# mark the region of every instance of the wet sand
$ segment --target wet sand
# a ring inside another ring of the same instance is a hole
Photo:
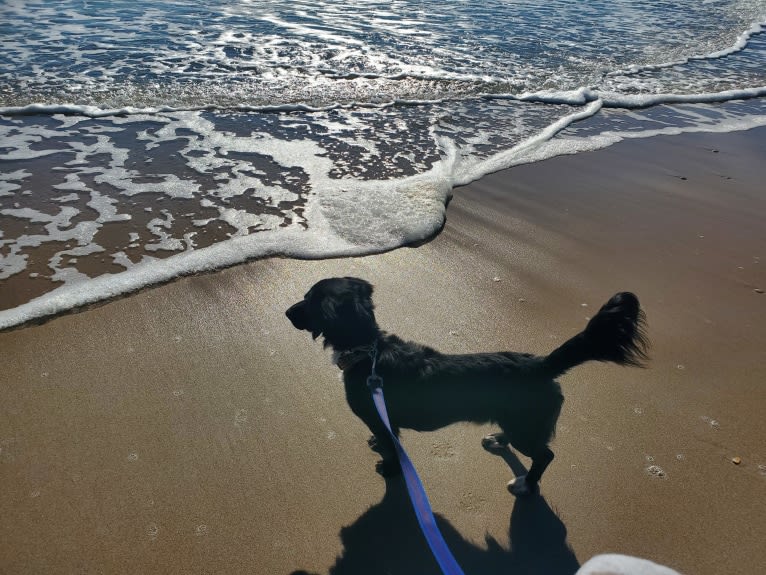
[[[647,313],[653,360],[645,370],[590,363],[561,378],[566,400],[553,448],[557,456],[541,482],[542,497],[517,500],[504,489],[513,468],[529,462],[483,452],[479,439],[492,428],[458,425],[430,433],[403,432],[403,440],[420,473],[449,544],[467,574],[571,573],[596,553],[615,552],[641,556],[688,574],[757,573],[766,562],[765,350],[766,342],[766,257],[765,128],[740,133],[687,135],[624,142],[602,151],[557,158],[495,174],[455,191],[444,231],[429,244],[365,258],[312,261],[269,259],[202,276],[187,278],[47,323],[0,334],[3,369],[0,373],[0,573],[210,573],[287,574],[300,570],[338,575],[438,573],[419,531],[400,480],[385,482],[373,471],[377,456],[366,448],[367,429],[347,409],[337,371],[320,343],[293,329],[283,313],[315,280],[332,275],[358,275],[376,284],[377,319],[383,328],[450,353],[514,349],[544,354],[581,329],[590,315],[617,290],[637,292]]]

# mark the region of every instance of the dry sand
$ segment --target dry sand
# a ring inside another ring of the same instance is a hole
[[[766,366],[766,296],[755,289],[766,289],[766,165],[766,128],[731,134],[663,137],[621,143],[602,151],[559,158],[498,173],[455,192],[444,231],[431,243],[372,257],[324,261],[264,260],[209,275],[188,278],[41,325],[0,334],[3,367],[0,377],[0,573],[237,573],[285,575],[297,570],[342,575],[438,573],[419,533],[400,480],[385,482],[374,473],[375,456],[366,446],[367,431],[345,405],[338,371],[321,345],[293,328],[282,314],[317,279],[332,275],[361,275],[375,284],[379,323],[385,329],[451,353],[508,349],[545,353],[582,328],[588,317],[616,290],[636,291],[646,310],[653,347],[650,367],[644,370],[586,364],[560,379],[567,397],[553,449],[558,454],[542,481],[542,497],[516,501],[504,488],[517,461],[485,453],[478,440],[490,428],[458,425],[431,433],[404,432],[403,440],[421,474],[446,537],[467,575],[568,574],[596,553],[617,552],[642,556],[689,574],[757,574],[766,564]]]

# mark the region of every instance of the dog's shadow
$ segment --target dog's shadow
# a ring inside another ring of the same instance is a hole
[[[508,506],[513,508],[510,517],[509,533],[510,549],[506,549],[493,538],[488,535],[483,546],[468,541],[446,520],[437,514],[437,524],[449,548],[466,574],[501,575],[512,573],[544,573],[548,575],[571,575],[578,570],[579,564],[566,539],[566,527],[541,495],[515,498],[509,494]],[[386,478],[386,492],[381,502],[373,506],[351,525],[340,529],[343,551],[329,571],[329,575],[382,575],[386,574],[409,575],[441,575],[440,570],[421,532],[402,477]],[[499,453],[504,458],[516,475],[524,474],[524,467],[511,451]],[[290,575],[309,575],[304,571],[296,571]]]

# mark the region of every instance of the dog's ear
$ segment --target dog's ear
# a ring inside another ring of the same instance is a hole
[[[362,279],[351,277],[346,277],[349,283],[349,289],[353,292],[353,313],[358,323],[365,323],[363,324],[375,323],[374,314],[374,305],[372,301],[373,287],[370,283]],[[348,314],[351,310],[346,310]]]
[[[346,276],[348,277],[342,278],[347,281],[351,289],[353,289],[360,298],[364,298],[371,299],[373,292],[374,287],[370,283],[365,280],[359,278]]]
[[[322,299],[320,305],[321,319],[323,324],[330,323],[336,321],[338,316],[338,309],[342,303],[343,300],[333,294],[327,296]]]
[[[320,303],[321,325],[318,330],[325,336],[326,342],[335,347],[347,347],[365,344],[377,334],[377,326],[374,315],[374,306],[371,299],[373,288],[367,281],[356,278],[347,277],[333,283],[331,289],[324,293]]]
[[[373,287],[371,283],[359,278],[345,277],[349,284],[349,288],[354,294],[354,300],[356,305],[361,308],[359,311],[369,315],[374,308],[372,301]]]

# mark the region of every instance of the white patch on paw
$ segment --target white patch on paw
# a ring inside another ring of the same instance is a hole
[[[507,487],[510,493],[516,496],[525,495],[529,494],[530,490],[526,481],[526,474],[515,478],[508,483]]]
[[[486,436],[482,438],[482,446],[485,450],[492,451],[497,451],[504,450],[507,446],[507,444],[499,441],[495,434],[491,434]]]

